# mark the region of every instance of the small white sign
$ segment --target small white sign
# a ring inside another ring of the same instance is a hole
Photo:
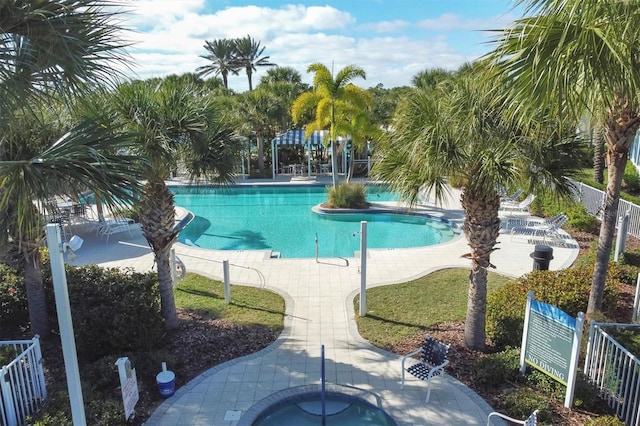
[[[131,369],[131,364],[127,357],[123,357],[118,359],[115,363],[118,367],[124,409],[125,419],[128,420],[134,415],[135,406],[139,399],[139,396],[137,380],[135,369]]]

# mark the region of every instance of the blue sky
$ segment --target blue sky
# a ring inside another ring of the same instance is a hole
[[[251,1],[229,0],[132,0],[126,4],[130,11],[123,16],[123,24],[133,31],[126,36],[136,44],[128,50],[134,64],[128,74],[139,79],[191,72],[207,62],[199,56],[206,53],[203,47],[205,40],[242,37],[248,34],[267,48],[263,52],[277,65],[294,67],[301,73],[305,82],[311,82],[311,75],[305,71],[312,62],[321,62],[337,70],[351,64],[362,67],[367,74],[367,80],[355,82],[363,88],[382,84],[386,87],[409,85],[413,76],[425,69],[439,67],[452,70],[490,50],[486,42],[490,36],[486,30],[506,27],[519,15],[511,9],[512,0],[347,0],[301,1],[259,0]],[[249,88],[245,74],[229,78],[229,86],[240,93]],[[259,70],[254,76],[254,87],[266,71]]]

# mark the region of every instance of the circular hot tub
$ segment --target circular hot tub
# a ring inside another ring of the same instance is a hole
[[[376,395],[361,389],[342,385],[326,384],[324,410],[320,385],[309,385],[290,388],[273,394],[255,404],[241,419],[239,425],[254,426],[301,426],[312,425],[316,426],[322,424],[323,410],[327,426],[338,425],[342,426],[355,425],[395,426],[396,422],[381,408],[381,401]]]

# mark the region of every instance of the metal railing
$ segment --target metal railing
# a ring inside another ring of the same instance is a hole
[[[633,328],[640,328],[640,325],[612,323],[598,323],[593,320],[590,324],[589,336],[584,368],[584,372],[592,383],[598,388],[600,397],[615,411],[616,415],[628,425],[638,426],[640,420],[640,360],[626,349],[604,330],[603,327],[620,329]]]
[[[32,340],[6,341],[0,342],[0,349],[15,352],[15,360],[0,368],[0,418],[2,426],[15,426],[23,424],[29,416],[37,412],[42,407],[47,396],[42,361],[39,337],[35,336]]]
[[[601,218],[605,196],[605,192],[596,188],[592,187],[581,182],[572,181],[576,187],[574,198],[586,207],[588,213],[596,217]],[[629,212],[629,221],[628,234],[632,235],[635,237],[640,237],[640,206],[634,204],[625,200],[621,199],[619,201],[616,222],[616,227],[619,219]]]

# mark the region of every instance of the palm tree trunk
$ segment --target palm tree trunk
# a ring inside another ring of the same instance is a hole
[[[143,233],[154,253],[158,273],[161,308],[165,329],[170,330],[176,329],[179,325],[173,291],[173,284],[171,275],[170,256],[171,248],[178,235],[174,230],[175,214],[175,208],[172,194],[167,187],[163,180],[146,183],[140,205],[140,217]]]
[[[332,176],[332,184],[334,188],[336,188],[338,184],[337,165],[337,150],[336,145],[332,140],[331,143],[331,154]]]
[[[593,144],[594,148],[593,165],[593,172],[594,180],[599,183],[603,183],[604,181],[605,158],[604,157],[604,141],[602,133],[602,130],[600,126],[596,126],[593,130]]]
[[[500,221],[498,214],[500,199],[497,193],[485,194],[465,190],[462,195],[461,200],[466,217],[463,227],[464,232],[471,250],[469,256],[471,260],[471,269],[469,277],[469,290],[464,335],[465,346],[470,349],[479,350],[485,350],[486,328],[487,268],[491,266],[490,261],[490,256],[494,249],[500,231]]]
[[[587,311],[588,315],[600,310],[602,306],[605,284],[617,217],[621,186],[630,146],[640,125],[640,119],[631,102],[618,93],[610,109],[608,118],[603,128],[603,137],[607,147],[608,179],[604,203],[603,219],[601,225],[598,242],[594,272]]]
[[[43,284],[42,267],[42,263],[39,246],[36,242],[22,242],[22,249],[24,257],[24,277],[26,289],[31,331],[33,335],[38,335],[43,338],[48,336],[50,332],[48,321],[48,313],[46,299]]]

